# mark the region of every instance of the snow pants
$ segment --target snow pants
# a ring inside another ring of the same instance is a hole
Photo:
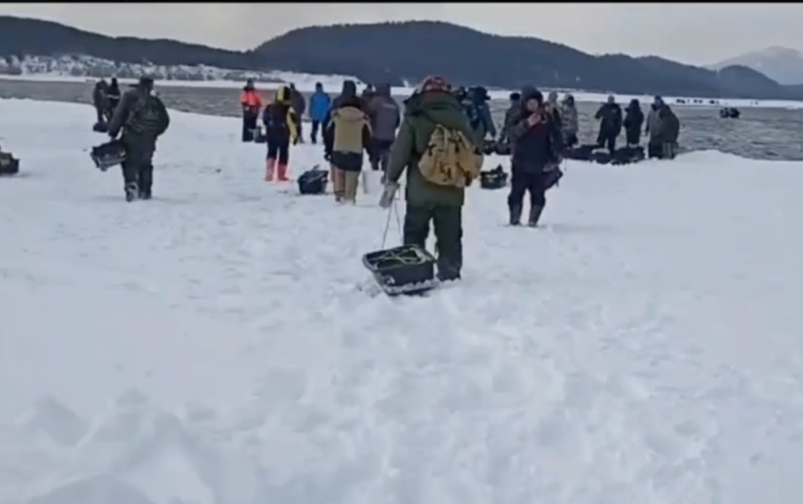
[[[546,203],[544,181],[545,177],[543,172],[523,172],[514,170],[512,174],[510,192],[508,198],[508,204],[510,208],[522,207],[525,195],[529,192],[531,207],[544,207]]]
[[[403,228],[403,241],[405,245],[416,245],[424,249],[430,230],[430,221],[433,224],[436,241],[436,245],[438,277],[441,281],[454,280],[460,278],[463,257],[462,252],[462,206],[455,206],[434,204],[422,205],[411,205],[407,204]]]
[[[289,140],[275,141],[268,139],[267,144],[267,159],[276,159],[279,165],[287,165],[289,162]]]
[[[123,135],[122,140],[126,149],[126,159],[122,164],[122,171],[125,184],[136,183],[140,191],[151,192],[153,181],[153,157],[155,150],[155,141],[148,138],[139,138]]]

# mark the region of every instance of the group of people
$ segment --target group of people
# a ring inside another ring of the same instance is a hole
[[[146,200],[152,198],[153,172],[153,157],[156,147],[157,139],[168,129],[170,122],[169,114],[163,102],[153,91],[154,81],[148,77],[144,77],[121,97],[116,79],[112,79],[110,86],[103,80],[96,83],[93,93],[93,102],[98,114],[98,121],[106,124],[106,131],[112,141],[119,140],[125,149],[125,159],[122,164],[125,198],[129,202],[139,199]]]
[[[325,92],[321,83],[316,83],[316,89],[309,99],[309,114],[312,124],[310,142],[316,143],[321,132],[324,148],[325,159],[330,162],[330,174],[336,202],[355,204],[359,176],[363,166],[363,152],[368,151],[371,169],[387,171],[391,150],[401,119],[401,111],[396,101],[392,98],[390,84],[369,88],[359,96],[355,81],[345,81],[340,95],[333,99]],[[262,110],[262,121],[267,148],[265,175],[267,181],[288,181],[289,146],[303,141],[302,117],[308,106],[302,94],[291,84],[277,89],[272,100]],[[246,84],[241,95],[241,103],[243,110],[243,140],[248,142],[257,126],[257,120],[262,104],[261,97],[250,79]]]
[[[497,138],[497,132],[488,106],[489,96],[485,88],[451,88],[442,77],[429,77],[422,82],[405,102],[403,115],[386,85],[369,87],[359,96],[354,81],[345,81],[340,95],[332,100],[319,82],[309,100],[309,117],[312,123],[310,141],[316,143],[321,132],[336,202],[354,204],[364,151],[368,153],[372,169],[384,171],[381,205],[386,208],[392,204],[402,176],[406,174],[406,209],[403,228],[403,243],[424,246],[432,224],[437,243],[438,278],[443,281],[460,279],[462,267],[462,209],[465,189],[479,174],[484,143],[488,137]],[[562,162],[564,151],[578,143],[578,114],[574,97],[567,93],[559,103],[557,92],[550,92],[546,99],[535,87],[528,86],[513,94],[496,142],[509,146],[511,154],[511,183],[508,198],[509,224],[521,225],[525,198],[529,194],[529,210],[525,224],[534,227],[538,225],[546,203],[546,191],[553,185],[548,174]],[[673,158],[680,123],[669,107],[657,96],[646,119],[637,100],[632,101],[624,113],[611,96],[594,117],[601,122],[596,144],[613,150],[623,127],[628,146],[639,145],[643,124],[651,156]],[[303,97],[291,84],[276,89],[274,98],[264,108],[262,115],[267,145],[266,180],[287,181],[290,145],[302,141],[301,119],[308,106]],[[255,129],[262,103],[250,80],[242,93],[244,131]]]
[[[96,110],[97,118],[97,123],[106,123],[112,118],[114,111],[121,99],[121,94],[118,82],[116,78],[112,78],[110,83],[104,79],[100,79],[94,86],[92,96],[93,105]]]
[[[638,99],[631,100],[624,113],[624,118],[622,109],[613,96],[609,96],[607,102],[601,106],[595,115],[595,119],[600,121],[599,133],[597,139],[597,145],[606,147],[612,155],[616,148],[616,140],[624,128],[627,147],[636,147],[640,145],[643,125],[644,135],[648,137],[648,158],[673,159],[677,152],[677,143],[680,131],[680,122],[676,115],[660,96],[655,97],[645,121],[645,117]]]

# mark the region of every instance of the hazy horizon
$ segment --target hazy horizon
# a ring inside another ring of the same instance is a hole
[[[312,25],[417,20],[446,21],[498,35],[535,37],[567,45],[590,54],[622,53],[634,56],[655,55],[694,65],[711,64],[746,53],[774,46],[803,50],[803,4],[507,4],[414,3],[396,4],[238,4],[211,3],[185,4],[71,3],[67,4],[33,3],[0,3],[0,14],[43,19],[58,22],[84,30],[115,36],[132,36],[144,38],[167,38],[232,50],[250,50],[265,41],[293,29]]]

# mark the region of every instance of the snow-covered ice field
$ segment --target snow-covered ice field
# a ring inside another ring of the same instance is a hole
[[[240,143],[238,120],[173,112],[173,125],[158,145],[153,202],[124,203],[119,172],[95,171],[86,149],[104,139],[91,131],[93,109],[75,104],[1,100],[0,145],[22,159],[22,176],[0,180],[0,504],[792,504],[803,494],[800,466],[803,462],[803,226],[803,163],[746,160],[714,152],[690,153],[672,161],[611,168],[571,162],[560,188],[550,192],[542,230],[506,228],[506,191],[470,190],[465,207],[465,281],[422,299],[371,298],[355,287],[367,278],[359,256],[379,246],[387,215],[370,194],[353,207],[337,207],[329,197],[296,197],[294,187],[262,182],[264,146]],[[294,147],[290,163],[296,173],[322,161],[320,147]]]

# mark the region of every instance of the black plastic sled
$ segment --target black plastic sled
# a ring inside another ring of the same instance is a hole
[[[298,179],[298,186],[300,194],[305,195],[318,195],[325,194],[328,181],[329,172],[325,170],[321,170],[318,164],[311,169],[301,174]]]
[[[11,176],[15,175],[19,173],[19,159],[14,158],[12,154],[5,152],[0,152],[0,176]]]
[[[108,123],[101,121],[95,123],[92,128],[94,132],[102,133],[106,133],[108,130]]]
[[[125,146],[121,140],[113,140],[104,144],[92,148],[90,156],[97,168],[104,172],[110,168],[123,163],[126,159],[126,151]]]
[[[507,186],[508,178],[508,174],[504,172],[502,166],[498,165],[496,169],[480,172],[480,186],[484,189],[500,189]]]
[[[437,281],[434,276],[436,259],[426,250],[414,245],[404,245],[399,247],[372,252],[363,256],[363,263],[373,276],[380,289],[389,296],[393,297],[401,295],[419,295],[431,290],[437,286]]]

